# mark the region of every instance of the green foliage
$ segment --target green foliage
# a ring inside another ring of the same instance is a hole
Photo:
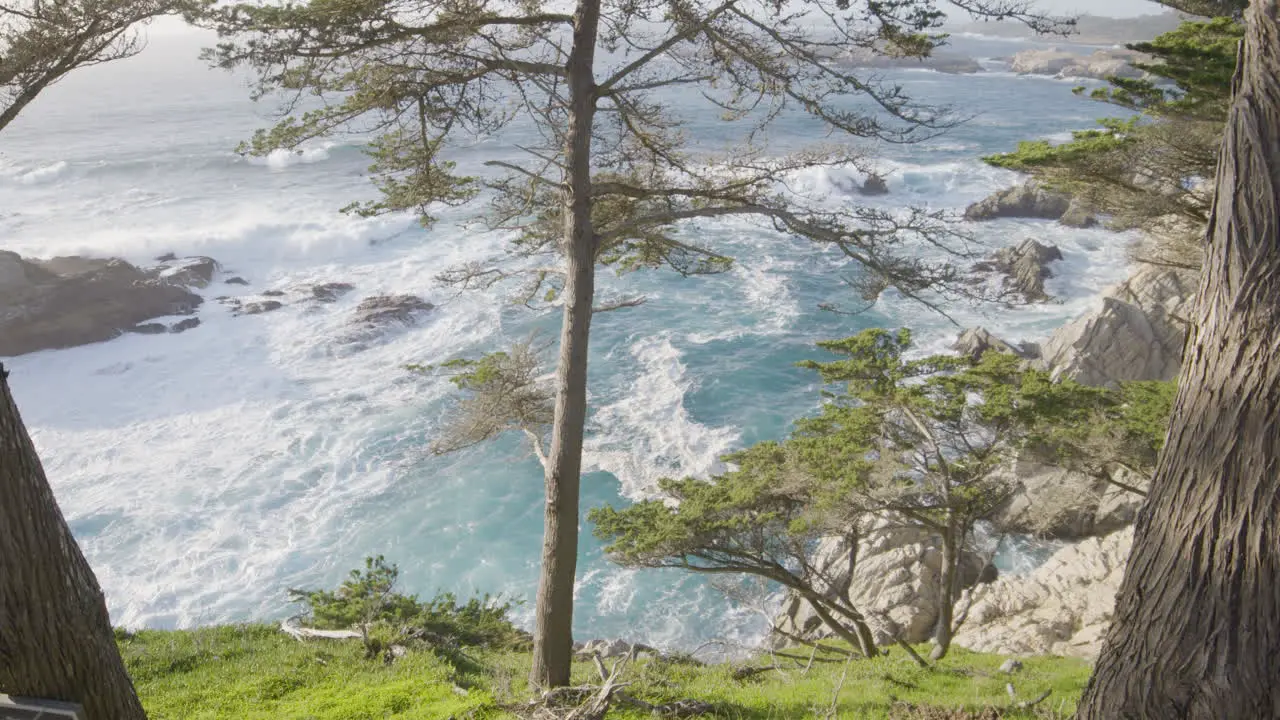
[[[270,625],[245,625],[174,631],[144,630],[118,639],[120,650],[149,717],[153,720],[445,720],[449,718],[480,720],[515,720],[502,706],[527,700],[530,692],[523,675],[530,658],[524,651],[476,650],[474,668],[462,673],[434,653],[413,652],[390,663],[366,660],[358,643],[346,641],[297,642]],[[1089,663],[1076,659],[1048,657],[1023,658],[1024,669],[1012,678],[996,671],[1004,657],[956,650],[932,672],[921,670],[897,649],[884,657],[849,662],[841,655],[820,651],[806,673],[809,652],[746,659],[743,663],[707,665],[645,659],[632,664],[623,678],[630,694],[653,704],[686,698],[708,701],[718,709],[715,717],[736,720],[787,720],[911,718],[900,703],[975,712],[984,707],[1010,708],[1004,684],[1011,681],[1020,699],[1053,691],[1045,706],[1060,714],[1038,714],[1007,709],[1003,718],[1068,718],[1089,676]],[[599,682],[593,664],[584,658],[573,665],[573,684]],[[620,704],[607,717],[618,720],[643,720],[653,715]],[[735,679],[738,669],[769,664],[775,660],[783,669]]]
[[[1153,474],[1159,451],[1163,446],[1176,393],[1176,384],[1168,381],[1123,382],[1118,390],[1085,387],[1068,380],[1056,384],[1055,397],[1042,405],[1043,409],[1030,425],[1024,450],[1046,462],[1107,480],[1117,467],[1125,467],[1148,479]]]
[[[467,448],[507,432],[518,431],[525,433],[534,444],[534,451],[542,458],[542,438],[554,417],[551,391],[538,380],[540,362],[533,340],[514,344],[510,350],[487,353],[476,359],[458,358],[434,365],[426,364],[406,365],[408,371],[429,376],[444,374],[462,393],[449,410],[444,427],[431,445],[433,453],[442,454]]]
[[[442,720],[448,717],[494,717],[492,693],[458,672],[448,660],[433,653],[413,652],[390,663],[368,660],[360,643],[353,641],[298,642],[272,625],[210,627],[186,631],[144,630],[118,642],[127,667],[150,720]],[[460,682],[473,686],[464,697],[452,689]]]
[[[1003,503],[1010,489],[999,469],[1024,451],[1105,479],[1117,463],[1144,473],[1153,466],[1168,418],[1172,391],[1170,383],[1131,383],[1116,391],[1053,379],[1013,355],[987,351],[980,359],[947,355],[910,358],[911,333],[872,328],[852,337],[818,344],[841,357],[831,362],[802,362],[832,387],[819,414],[797,420],[794,432],[784,440],[763,442],[723,458],[732,468],[709,479],[664,479],[658,484],[666,499],[595,509],[588,515],[610,558],[624,565],[757,575],[797,591],[813,602],[828,602],[827,581],[811,568],[811,550],[822,537],[840,537],[856,548],[860,524],[887,513],[941,536],[945,547],[958,548],[967,542],[973,526]],[[857,617],[856,609],[831,605],[831,616]]]
[[[834,488],[823,488],[814,483],[794,482],[788,475],[793,467],[784,445],[767,441],[723,458],[737,468],[717,476],[713,483],[691,478],[680,479],[664,478],[659,481],[660,490],[677,504],[656,500],[642,501],[620,509],[607,506],[591,510],[588,515],[597,536],[610,542],[605,551],[616,560],[629,565],[686,567],[690,569],[717,567],[752,568],[781,582],[791,549],[803,549],[824,532],[834,531],[810,503],[818,493],[834,492]]]
[[[1233,18],[1219,17],[1203,22],[1186,22],[1173,31],[1162,34],[1150,42],[1134,44],[1130,49],[1150,55],[1155,59],[1151,62],[1135,63],[1133,67],[1173,82],[1175,88],[1159,87],[1149,80],[1119,79],[1111,80],[1112,90],[1099,98],[1157,116],[1182,116],[1221,121],[1225,118],[1230,99],[1231,79],[1235,70],[1237,46],[1243,35],[1243,25]]]
[[[399,571],[396,566],[387,564],[383,556],[366,558],[364,570],[355,569],[336,591],[290,589],[290,600],[305,605],[305,614],[311,625],[321,629],[360,628],[379,645],[387,645],[392,639],[421,638],[438,645],[474,647],[508,647],[522,644],[526,637],[508,619],[513,604],[487,595],[472,598],[460,605],[452,593],[443,593],[428,601],[420,601],[416,595],[403,595],[394,590]]]
[[[1150,74],[1147,78],[1110,78],[1108,86],[1091,91],[1088,97],[1135,112],[1131,118],[1100,118],[1097,128],[1074,132],[1071,141],[1055,145],[1042,141],[1020,141],[1014,151],[983,158],[992,165],[1030,174],[1045,186],[1069,193],[1096,212],[1111,215],[1114,227],[1146,229],[1147,239],[1135,249],[1135,260],[1195,269],[1200,263],[1199,237],[1208,217],[1210,197],[1197,183],[1213,178],[1221,134],[1228,107],[1237,46],[1244,27],[1236,19],[1221,17],[1201,22],[1187,22],[1149,42],[1128,46],[1153,58],[1133,66]]]

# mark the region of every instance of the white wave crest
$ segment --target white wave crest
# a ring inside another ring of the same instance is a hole
[[[25,171],[20,169],[11,173],[16,183],[26,185],[34,185],[50,182],[62,176],[70,166],[65,160],[56,162]]]
[[[609,472],[618,477],[623,495],[635,499],[655,496],[657,479],[666,476],[706,476],[722,469],[721,456],[730,450],[740,435],[735,428],[709,428],[693,420],[684,406],[684,395],[695,386],[681,360],[681,352],[672,345],[669,332],[639,340],[631,346],[631,352],[640,365],[639,372],[626,396],[597,410],[593,423],[599,429],[588,442],[584,454],[584,466]]]
[[[277,170],[301,164],[313,164],[329,159],[331,149],[335,147],[337,143],[325,142],[315,146],[295,150],[279,149],[274,150],[264,157],[255,157],[249,158],[249,164],[264,166]]]

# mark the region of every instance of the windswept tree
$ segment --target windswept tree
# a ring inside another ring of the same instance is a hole
[[[0,131],[12,122],[39,94],[74,70],[135,55],[145,46],[138,32],[139,26],[156,17],[178,13],[182,5],[181,0],[1,0],[0,5]]]
[[[594,509],[588,514],[596,535],[608,543],[604,551],[616,562],[627,566],[681,569],[697,573],[751,575],[777,584],[805,600],[828,631],[850,643],[866,657],[877,656],[875,636],[864,615],[840,588],[850,578],[846,564],[823,562],[814,551],[825,538],[856,550],[864,529],[866,508],[857,504],[847,485],[859,483],[872,465],[859,451],[844,455],[845,471],[840,478],[820,479],[811,474],[789,444],[768,441],[723,458],[736,468],[708,480],[663,478],[658,485],[666,499],[644,501],[621,509],[606,507]]]
[[[1120,392],[1051,380],[1048,373],[1030,368],[1016,356],[989,351],[979,359],[942,355],[909,359],[910,333],[871,329],[846,339],[819,344],[844,358],[827,363],[805,362],[837,387],[817,415],[796,421],[796,429],[784,442],[766,442],[724,459],[738,467],[708,480],[663,480],[659,486],[666,497],[620,509],[602,508],[589,515],[611,558],[625,565],[675,568],[704,573],[746,573],[780,584],[808,603],[830,632],[865,647],[869,621],[849,598],[861,540],[877,520],[917,528],[937,538],[941,551],[933,659],[946,656],[957,623],[953,611],[961,595],[963,553],[972,546],[974,526],[1008,500],[1012,487],[1003,468],[1031,443],[1043,444],[1047,426],[1114,425],[1109,434],[1123,434],[1126,416]],[[823,541],[847,554],[847,562],[831,562],[828,552],[814,554]],[[1092,436],[1079,434],[1054,436],[1058,451]],[[1138,464],[1119,448],[1111,455]]]
[[[1069,193],[1092,210],[1110,216],[1113,226],[1145,231],[1131,253],[1137,262],[1194,270],[1200,268],[1203,231],[1210,212],[1212,181],[1229,100],[1231,77],[1242,26],[1236,17],[1218,17],[1204,21],[1189,21],[1151,41],[1127,46],[1150,58],[1132,65],[1148,74],[1145,78],[1110,78],[1108,86],[1092,90],[1088,97],[1134,112],[1130,118],[1102,118],[1097,128],[1073,132],[1072,141],[1055,145],[1043,140],[1019,142],[1017,150],[984,158],[993,165],[1028,173],[1045,186]]]
[[[81,552],[59,508],[9,388],[7,372],[0,365],[0,691],[9,694],[81,703],[90,718],[146,719],[118,649],[103,596],[94,573]]]
[[[488,199],[487,225],[513,235],[510,256],[445,272],[440,279],[465,288],[515,281],[520,302],[543,299],[563,306],[549,445],[545,449],[546,527],[535,615],[534,684],[557,686],[568,682],[572,648],[571,625],[590,322],[594,312],[639,304],[643,298],[621,297],[596,305],[596,265],[623,271],[666,266],[685,276],[728,269],[729,258],[699,243],[683,222],[740,215],[786,235],[813,239],[858,262],[867,289],[893,288],[917,299],[972,292],[944,262],[922,259],[921,245],[945,254],[965,250],[940,213],[918,210],[887,213],[809,197],[788,183],[799,171],[867,163],[846,137],[910,143],[950,126],[955,118],[911,101],[896,84],[876,82],[828,60],[850,47],[923,56],[937,43],[942,14],[931,0],[865,3],[840,0],[764,3],[753,0],[577,0],[566,11],[539,3],[478,0],[337,0],[220,6],[212,0],[193,19],[230,38],[207,55],[222,68],[249,67],[257,72],[256,97],[286,93],[285,120],[256,134],[245,150],[259,155],[353,128],[370,134],[379,199],[347,208],[363,215],[412,210],[429,225],[433,208]],[[520,145],[522,160],[491,160],[482,177],[466,176],[444,154],[451,145],[494,136],[514,124],[534,140]],[[767,133],[775,120],[800,114],[810,116],[838,134],[837,142],[782,155],[767,148]],[[705,103],[739,133],[736,143],[691,147],[677,102]],[[959,5],[975,13],[1050,26],[1015,0],[966,0]]]
[[[1168,434],[1145,505],[1135,526],[1133,547],[1116,603],[1116,613],[1078,712],[1084,720],[1119,720],[1143,718],[1244,718],[1280,716],[1280,596],[1275,590],[1280,574],[1280,339],[1276,326],[1280,313],[1280,4],[1275,0],[1253,0],[1244,15],[1245,31],[1232,88],[1232,100],[1219,159],[1196,313],[1193,317]]]

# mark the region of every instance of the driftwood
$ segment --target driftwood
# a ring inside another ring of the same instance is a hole
[[[1013,707],[1020,709],[1028,709],[1032,708],[1048,698],[1053,689],[1046,690],[1033,700],[1028,700],[1018,701],[1015,689],[1011,683],[1006,684],[1006,690],[1013,702]]]
[[[353,630],[322,630],[302,627],[298,622],[298,617],[294,616],[281,621],[280,627],[282,631],[300,641],[304,641],[309,638],[338,639],[359,639],[364,637],[360,632]]]
[[[636,658],[638,648],[634,648],[607,669],[598,652],[591,655],[602,684],[554,688],[545,692],[538,698],[520,706],[508,708],[527,720],[602,720],[615,702],[643,709],[656,717],[685,718],[710,714],[714,709],[710,703],[687,699],[656,705],[636,698],[623,691],[631,683],[619,681],[627,664]]]

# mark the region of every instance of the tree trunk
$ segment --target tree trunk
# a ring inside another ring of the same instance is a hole
[[[931,659],[940,660],[948,653],[952,637],[954,618],[954,607],[959,577],[958,567],[959,563],[958,533],[956,522],[952,519],[942,534],[942,562],[939,581],[939,610],[934,635],[934,647],[930,654]]]
[[[569,685],[572,657],[572,615],[577,556],[581,459],[586,409],[588,345],[593,300],[596,241],[591,221],[591,137],[595,106],[593,67],[600,6],[598,0],[580,0],[574,15],[573,45],[567,63],[570,102],[566,145],[566,183],[563,250],[567,274],[563,295],[564,307],[551,444],[545,470],[546,508],[541,570],[537,597],[531,684],[547,688]]]
[[[1186,349],[1167,441],[1135,529],[1134,544],[1117,601],[1115,619],[1079,708],[1083,720],[1120,720],[1130,718],[1280,718],[1280,562],[1280,244],[1280,33],[1276,0],[1256,0],[1246,13],[1246,32],[1234,82],[1234,97],[1222,145],[1197,311]]]
[[[146,720],[144,713],[118,651],[103,594],[60,511],[7,384],[7,374],[0,365],[0,693],[81,703],[91,720]]]
[[[873,633],[861,615],[847,607],[847,603],[833,601],[812,590],[802,590],[801,593],[810,604],[821,621],[836,635],[861,651],[865,657],[872,658],[878,655]],[[843,623],[838,620],[831,614],[831,609],[842,615],[854,626],[852,631]]]

